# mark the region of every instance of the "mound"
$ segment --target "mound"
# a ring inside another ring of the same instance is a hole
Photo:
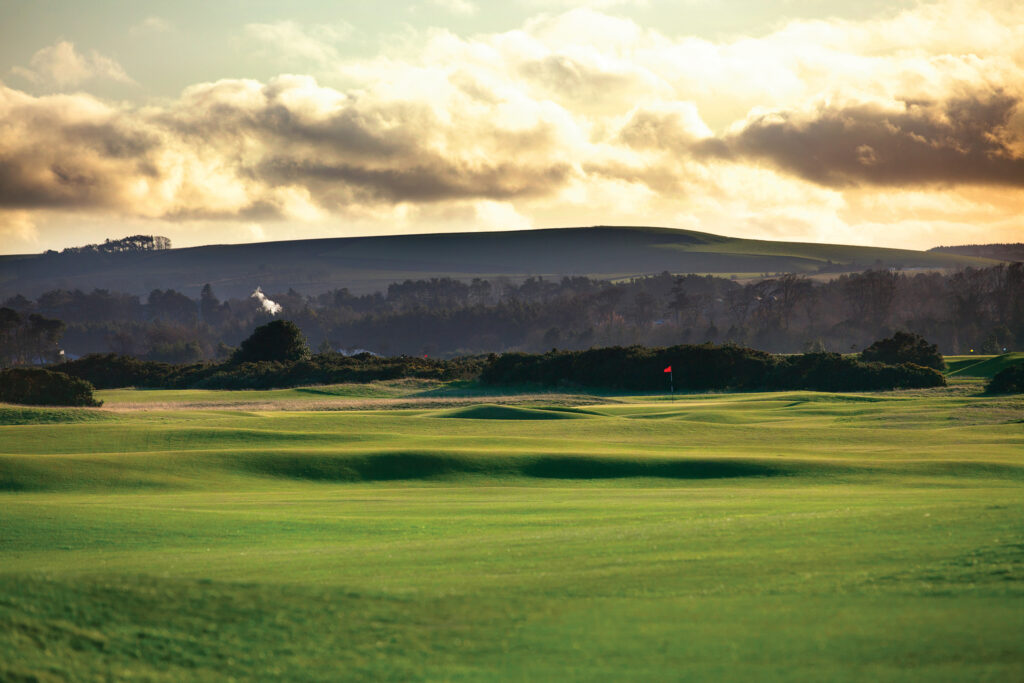
[[[951,369],[946,376],[983,378],[990,379],[1004,369],[1018,365],[1024,365],[1024,352],[1013,352],[986,358],[977,358],[973,357],[959,358],[949,364]]]
[[[585,414],[560,410],[524,408],[491,404],[483,404],[470,407],[457,409],[434,413],[432,417],[463,419],[490,420],[543,420],[576,419],[586,418]]]
[[[110,419],[106,415],[83,409],[73,408],[45,408],[0,406],[0,425],[54,424],[59,423],[75,423],[79,422],[103,420]]]

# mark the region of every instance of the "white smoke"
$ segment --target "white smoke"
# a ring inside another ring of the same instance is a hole
[[[250,296],[259,302],[264,312],[273,315],[279,314],[283,309],[281,305],[267,298],[262,291],[259,285]]]

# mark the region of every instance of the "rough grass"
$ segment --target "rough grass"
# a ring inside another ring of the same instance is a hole
[[[171,410],[27,410],[0,425],[0,651],[0,680],[440,679],[445,680],[1019,680],[1024,674],[1024,422],[1024,399],[937,390],[849,395],[801,392],[592,399],[582,408],[521,396],[515,404],[305,412],[181,408],[206,399],[190,397]]]

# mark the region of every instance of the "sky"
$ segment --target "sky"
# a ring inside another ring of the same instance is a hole
[[[694,0],[570,0],[264,1],[5,0],[0,9],[0,253],[31,253],[140,234],[167,235],[175,246],[329,237],[605,225],[665,226],[750,238],[916,248],[956,244],[1024,241],[1024,3],[1000,0],[942,0],[929,2]]]

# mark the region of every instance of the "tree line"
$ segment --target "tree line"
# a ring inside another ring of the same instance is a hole
[[[440,278],[392,283],[385,291],[356,295],[343,288],[310,297],[293,290],[267,293],[301,329],[317,352],[365,350],[385,356],[451,357],[509,351],[581,350],[604,346],[668,346],[709,342],[753,347],[776,353],[821,352],[849,353],[902,329],[927,337],[947,354],[1012,350],[1024,345],[1024,264],[1016,263],[947,273],[868,270],[822,281],[791,273],[748,281],[708,276],[662,274],[614,282],[574,276],[555,279],[531,277],[521,281]],[[221,300],[208,284],[195,299],[173,289],[151,291],[146,297],[111,291],[51,290],[31,300],[19,295],[3,301],[0,319],[38,320],[32,316],[64,322],[63,348],[73,358],[89,353],[113,353],[168,363],[192,363],[227,358],[253,328],[273,318],[251,298]],[[14,336],[0,331],[4,365],[35,362],[48,337],[27,321],[25,329]]]
[[[147,235],[134,235],[115,240],[107,239],[102,243],[91,244],[75,247],[69,247],[58,252],[54,250],[48,250],[43,253],[48,256],[64,255],[137,253],[141,252],[171,249],[171,240],[165,236]]]

